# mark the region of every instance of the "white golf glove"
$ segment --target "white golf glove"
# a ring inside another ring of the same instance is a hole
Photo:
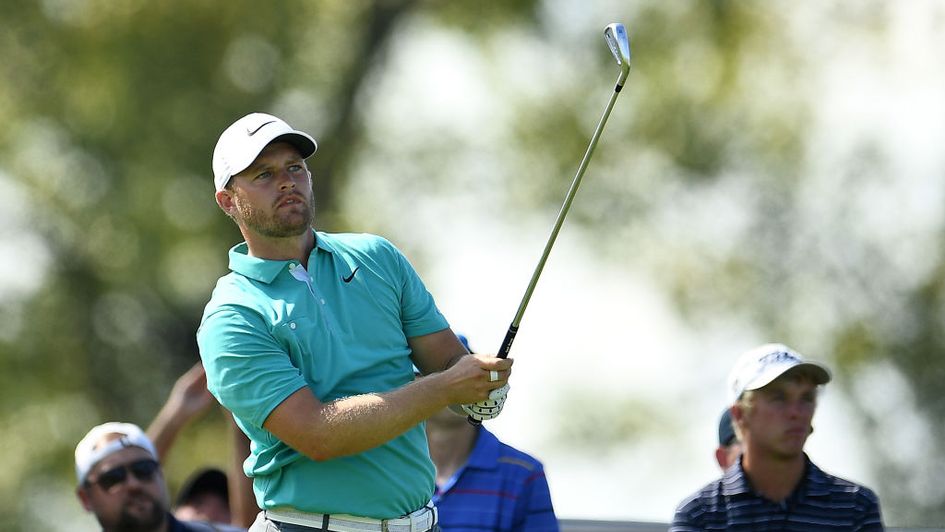
[[[491,420],[498,416],[501,412],[508,394],[510,388],[509,383],[490,392],[488,399],[476,403],[461,405],[464,412],[477,421]]]

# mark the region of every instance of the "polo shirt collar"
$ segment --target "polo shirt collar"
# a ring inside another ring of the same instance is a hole
[[[248,256],[248,246],[246,241],[236,245],[229,250],[229,266],[230,270],[251,279],[268,284],[272,283],[280,273],[292,264],[298,264],[297,260],[271,260]],[[335,253],[333,248],[324,234],[313,230],[315,234],[315,245],[309,257],[310,261],[319,248],[330,253]]]
[[[483,470],[495,470],[498,466],[498,460],[500,456],[500,445],[498,439],[481,425],[471,452],[465,463],[441,486],[437,486],[433,499],[435,503],[439,502],[440,498],[453,489],[465,471],[470,469]]]
[[[753,492],[748,482],[742,466],[742,456],[739,456],[738,461],[736,465],[727,469],[722,478],[722,494],[729,497],[741,494]]]
[[[498,439],[491,432],[480,426],[476,441],[471,454],[467,462],[467,467],[482,469],[496,469],[500,455],[500,445]]]
[[[793,498],[798,495],[798,490],[807,490],[802,496],[824,496],[830,493],[826,486],[830,483],[825,473],[810,461],[809,457],[804,452],[805,464],[805,473],[801,481],[789,498]],[[743,470],[742,462],[743,456],[739,456],[738,463],[726,471],[722,479],[722,495],[731,496],[754,493]]]
[[[335,249],[332,236],[326,233],[319,231],[314,231],[315,235],[315,249],[321,249],[327,252],[335,254]],[[314,254],[314,248],[313,251]]]
[[[810,461],[810,459],[805,455],[807,462],[807,471],[806,475],[807,489],[807,496],[814,497],[821,497],[828,496],[832,493],[829,488],[831,481],[828,475],[822,470]]]

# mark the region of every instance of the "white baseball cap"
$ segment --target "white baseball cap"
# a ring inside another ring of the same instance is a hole
[[[216,191],[222,190],[233,176],[246,169],[266,146],[276,140],[290,143],[298,149],[304,160],[317,151],[317,142],[306,133],[295,130],[284,121],[274,116],[263,113],[251,113],[239,119],[222,132],[213,151],[212,166]]]
[[[153,444],[143,431],[136,425],[128,423],[114,422],[108,422],[92,428],[88,433],[78,444],[75,451],[75,466],[79,484],[83,484],[92,468],[103,459],[126,447],[135,446],[146,450],[155,460],[159,460],[156,449]],[[104,436],[113,434],[120,436],[104,442]]]
[[[827,384],[831,379],[830,371],[824,366],[815,362],[806,361],[800,354],[783,344],[773,343],[759,346],[745,352],[741,355],[732,369],[728,377],[729,397],[730,404],[734,404],[745,391],[760,389],[773,381],[787,371],[796,368],[804,368],[812,378],[817,385]]]

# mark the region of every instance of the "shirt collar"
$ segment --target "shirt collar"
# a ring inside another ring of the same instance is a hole
[[[433,497],[434,503],[438,503],[444,495],[452,490],[467,469],[490,470],[496,469],[498,465],[500,446],[497,438],[483,427],[479,426],[475,442],[471,452],[465,463],[453,473],[451,477],[442,485],[437,486]]]
[[[500,445],[498,439],[493,434],[483,427],[480,426],[477,438],[471,454],[467,462],[467,467],[471,467],[479,469],[496,469],[500,453]]]
[[[722,494],[725,496],[732,496],[745,493],[751,493],[752,491],[743,470],[742,463],[742,456],[739,456],[737,463],[726,470],[722,478]]]
[[[280,273],[292,264],[298,264],[298,260],[268,260],[248,255],[248,246],[246,241],[236,245],[229,250],[229,268],[234,272],[254,280],[268,284],[272,283]],[[324,233],[313,231],[315,235],[315,245],[309,257],[310,263],[319,248],[333,254],[334,250]]]
[[[801,481],[788,498],[811,496],[824,496],[830,493],[827,487],[829,482],[826,474],[810,461],[809,457],[804,452],[805,466],[805,473]],[[722,477],[722,495],[727,496],[749,493],[754,493],[742,467],[743,454],[736,464],[729,468]]]
[[[807,470],[806,474],[807,490],[806,495],[812,497],[818,497],[829,496],[831,492],[829,488],[831,481],[828,475],[822,470],[810,461],[810,459],[805,455],[807,462]]]

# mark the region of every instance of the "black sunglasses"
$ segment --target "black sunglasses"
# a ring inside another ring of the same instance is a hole
[[[158,462],[152,459],[143,459],[137,461],[110,469],[98,475],[97,479],[87,481],[91,484],[96,484],[106,491],[121,483],[125,482],[129,471],[134,475],[136,479],[142,482],[147,482],[152,480],[159,467]]]

